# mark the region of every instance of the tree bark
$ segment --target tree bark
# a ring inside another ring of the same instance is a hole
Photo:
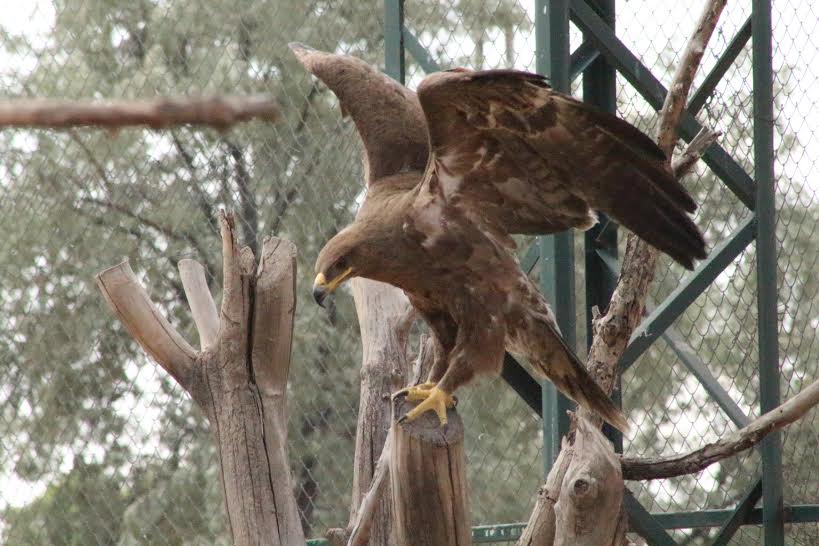
[[[0,127],[65,128],[81,126],[92,126],[115,129],[127,126],[143,125],[156,129],[185,124],[206,125],[221,129],[256,118],[274,122],[281,116],[277,103],[270,96],[242,97],[162,98],[150,100],[94,101],[72,101],[49,99],[17,99],[0,101]]]
[[[196,352],[160,314],[136,279],[127,262],[101,272],[96,280],[114,312],[137,342],[188,392],[208,417],[218,449],[222,483],[233,543],[237,545],[266,544],[289,546],[305,543],[293,494],[286,447],[287,429],[286,391],[290,360],[295,299],[296,249],[291,243],[275,238],[266,239],[259,265],[249,248],[237,248],[232,217],[222,214],[220,219],[223,242],[223,299],[219,316],[204,279],[204,271],[198,263],[187,261],[180,263],[180,271],[203,348]]]
[[[464,448],[464,430],[461,418],[453,407],[447,411],[448,424],[441,427],[437,417],[433,412],[427,412],[412,422],[397,424],[398,417],[404,414],[415,405],[406,401],[404,395],[397,395],[393,401],[393,441],[390,456],[390,473],[392,490],[394,531],[397,546],[433,545],[438,546],[471,546],[471,519],[469,509]]]

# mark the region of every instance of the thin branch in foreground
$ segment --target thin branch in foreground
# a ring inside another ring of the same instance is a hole
[[[230,97],[218,97],[164,98],[145,100],[125,100],[98,102],[45,99],[17,99],[0,101],[0,127],[37,128],[64,128],[82,126],[94,126],[115,129],[127,126],[144,125],[156,129],[185,124],[206,125],[221,129],[256,118],[271,122],[277,121],[280,117],[280,110],[275,100],[268,96]]]
[[[704,127],[697,134],[689,143],[682,153],[673,160],[672,165],[672,171],[676,179],[679,179],[690,171],[708,148],[714,143],[721,133]]]
[[[667,478],[695,473],[700,471],[714,463],[755,446],[767,435],[790,424],[799,419],[819,403],[819,379],[784,403],[759,417],[744,428],[731,433],[718,441],[686,454],[663,458],[648,458],[642,459],[622,458],[623,477],[628,480],[643,480]]]
[[[728,0],[712,0],[707,4],[698,21],[696,30],[689,39],[661,110],[661,116],[658,140],[658,145],[666,154],[670,158],[678,138],[678,129],[692,83],[701,61],[704,52],[724,8]]]
[[[389,460],[392,448],[393,438],[393,429],[390,428],[374,472],[371,483],[370,489],[361,501],[348,542],[346,546],[366,546],[370,533],[370,529],[380,498],[389,479]]]

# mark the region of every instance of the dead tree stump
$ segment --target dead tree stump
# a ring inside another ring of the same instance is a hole
[[[291,546],[305,543],[292,488],[287,453],[286,398],[295,305],[296,249],[290,242],[274,238],[265,240],[259,265],[249,248],[236,248],[232,217],[223,214],[220,219],[223,244],[223,299],[219,316],[205,280],[204,268],[196,262],[187,259],[179,264],[182,281],[200,337],[201,350],[195,350],[160,313],[126,262],[103,271],[97,277],[97,283],[114,312],[133,338],[187,391],[208,417],[216,442],[221,468],[221,479],[233,543],[240,546],[261,544]]]
[[[466,460],[464,450],[464,429],[462,421],[454,408],[447,410],[448,424],[441,427],[437,417],[433,412],[427,412],[411,423],[396,424],[397,419],[415,406],[405,400],[405,395],[398,395],[393,402],[393,443],[390,455],[390,470],[393,510],[393,532],[398,546],[434,545],[439,546],[471,546],[471,523],[466,476]]]

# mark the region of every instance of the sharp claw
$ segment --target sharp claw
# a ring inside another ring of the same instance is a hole
[[[428,390],[417,389],[409,394],[406,398],[411,401],[420,399],[424,400],[401,418],[398,422],[413,421],[422,414],[430,410],[434,411],[438,418],[440,426],[446,425],[448,421],[447,414],[447,408],[455,407],[456,401],[453,396],[447,393],[436,386]]]

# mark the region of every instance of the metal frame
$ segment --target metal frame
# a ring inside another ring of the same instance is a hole
[[[620,362],[622,373],[660,336],[738,427],[750,421],[693,350],[672,328],[676,319],[752,241],[756,240],[759,287],[758,311],[760,390],[760,408],[763,412],[779,405],[779,389],[775,227],[771,0],[752,0],[753,11],[689,101],[680,129],[682,139],[691,140],[702,127],[695,117],[752,36],[760,37],[753,42],[754,167],[753,178],[717,143],[705,152],[703,160],[752,213],[668,298],[642,322]],[[615,76],[618,71],[656,111],[661,108],[667,90],[643,63],[615,36],[615,0],[535,0],[536,71],[549,75],[554,88],[567,92],[575,78],[583,74],[585,100],[609,112],[616,109]],[[713,544],[726,544],[742,524],[763,525],[766,545],[784,544],[784,522],[819,522],[819,505],[783,506],[781,444],[779,434],[770,435],[761,445],[763,467],[762,478],[752,486],[734,510],[709,510],[687,513],[650,513],[627,491],[624,499],[632,528],[653,545],[676,544],[666,529],[721,526]],[[520,263],[528,273],[540,266],[540,285],[554,305],[562,332],[570,344],[575,347],[574,250],[570,233],[540,238],[526,253]],[[506,355],[502,375],[533,411],[544,417],[544,455],[547,471],[556,454],[568,423],[564,416],[569,403],[548,384],[541,386],[511,355]],[[587,344],[591,338],[591,307],[606,307],[618,275],[616,224],[604,220],[597,229],[585,234],[586,301]],[[400,82],[405,80],[405,49],[426,73],[441,69],[434,59],[404,24],[404,0],[385,0],[385,71]],[[524,525],[520,524],[473,527],[474,542],[495,542],[517,539]],[[583,31],[583,44],[570,53],[569,21]],[[621,438],[611,433],[612,440],[621,448]],[[762,498],[763,508],[754,507]]]

